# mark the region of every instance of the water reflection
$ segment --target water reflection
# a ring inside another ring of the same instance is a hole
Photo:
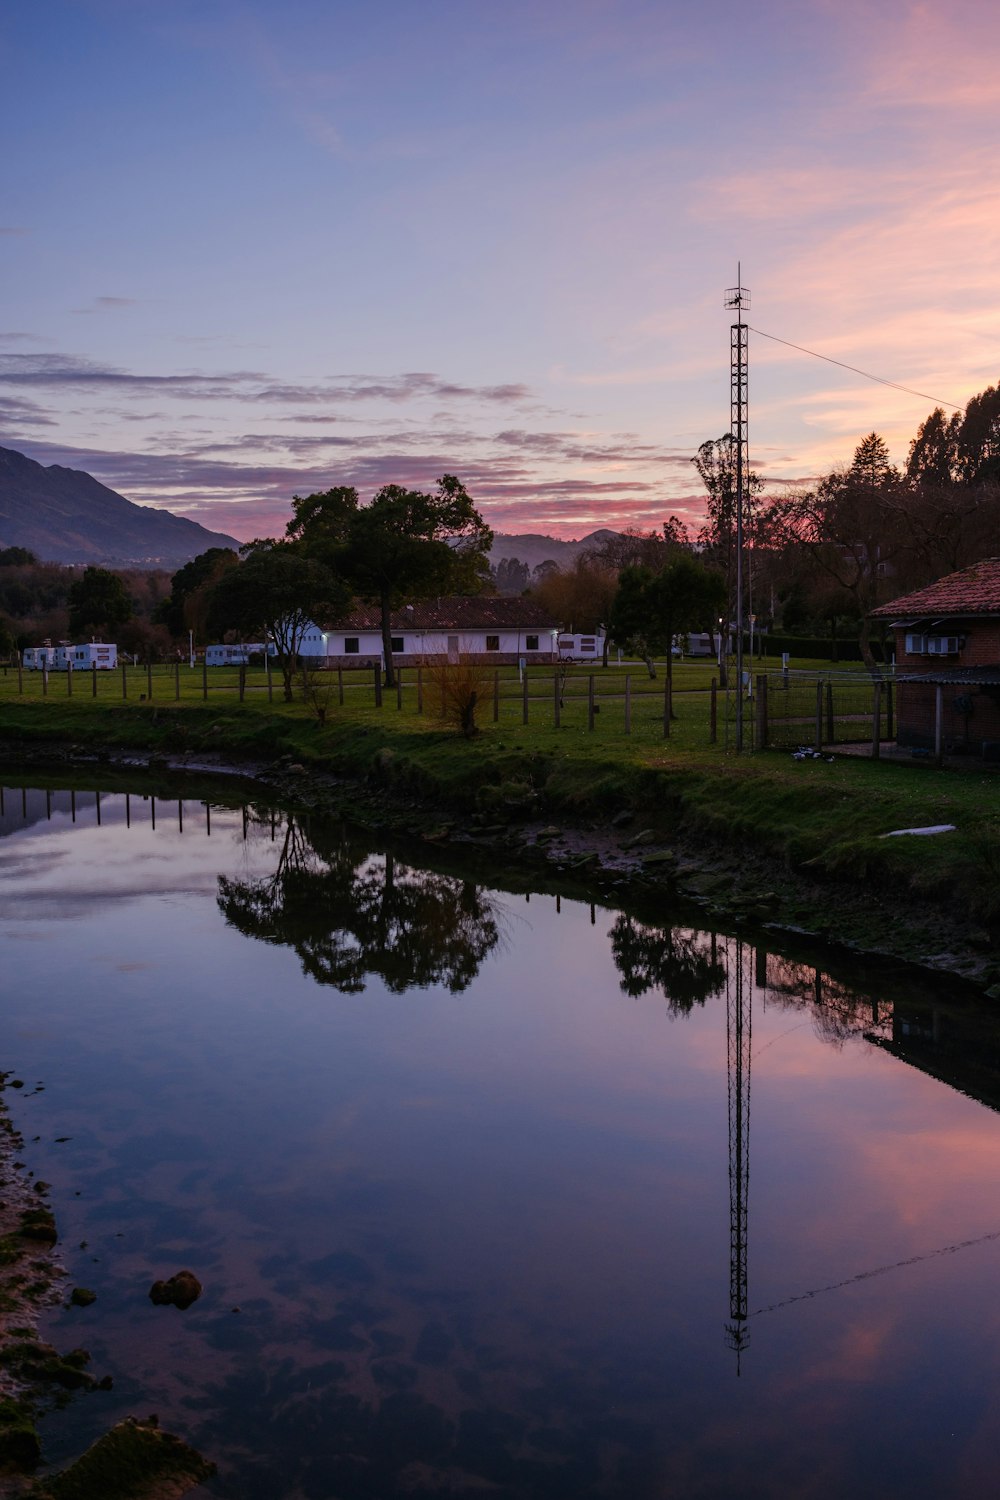
[[[222,1466],[209,1493],[232,1500],[376,1500],[492,1494],[499,1500],[662,1500],[663,1495],[957,1496],[990,1486],[1000,1381],[1000,1318],[993,1313],[1000,1124],[955,1089],[995,1105],[1000,1096],[1000,1041],[993,1016],[901,976],[869,975],[812,954],[786,955],[701,927],[533,896],[527,909],[438,850],[433,871],[339,827],[258,809],[64,791],[29,794],[6,792],[5,896],[0,921],[7,1056],[46,1091],[20,1099],[28,1166],[52,1185],[71,1277],[99,1293],[94,1310],[60,1313],[58,1342],[88,1345],[117,1388],[60,1416],[79,1448],[114,1416],[152,1409]],[[183,1316],[148,1304],[149,1283],[185,1265],[200,1275],[205,1295]],[[739,1382],[723,1329],[743,1362]],[[335,988],[373,1001],[339,1003]]]
[[[442,983],[452,994],[466,989],[500,938],[496,903],[471,881],[411,868],[390,854],[371,856],[370,846],[341,828],[326,826],[309,834],[294,815],[286,816],[275,869],[270,875],[250,881],[219,876],[219,907],[228,922],[249,937],[294,948],[305,972],[318,982],[352,994],[364,990],[368,976],[379,976],[391,994]]]

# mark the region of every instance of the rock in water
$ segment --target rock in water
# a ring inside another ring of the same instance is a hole
[[[157,1305],[173,1305],[183,1311],[201,1296],[202,1286],[197,1277],[190,1270],[182,1270],[168,1280],[159,1280],[154,1283],[149,1294],[150,1300]]]

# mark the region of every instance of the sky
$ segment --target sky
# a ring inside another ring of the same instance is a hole
[[[750,294],[750,458],[774,493],[847,463],[866,432],[881,431],[897,463],[933,406],[958,407],[1000,377],[1000,8],[987,0],[955,0],[947,8],[902,0],[542,0],[0,0],[0,445],[89,472],[133,500],[166,507],[242,539],[281,531],[293,495],[354,483],[364,502],[387,481],[428,489],[442,473],[457,473],[495,530],[579,537],[600,526],[657,526],[673,512],[695,527],[704,505],[692,454],[729,429],[731,313],[723,303],[740,267]],[[899,390],[826,362],[832,358],[910,390]]]

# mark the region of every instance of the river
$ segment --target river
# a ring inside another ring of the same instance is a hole
[[[948,985],[708,930],[688,913],[633,914],[484,881],[452,855],[433,869],[354,830],[260,807],[114,791],[27,788],[6,775],[0,808],[0,958],[6,1067],[26,1084],[7,1096],[30,1170],[48,1183],[69,1282],[97,1292],[94,1305],[54,1310],[43,1330],[61,1349],[83,1344],[114,1389],[80,1395],[42,1423],[47,1459],[63,1464],[122,1416],[151,1413],[218,1465],[218,1476],[193,1494],[241,1500],[664,1500],[668,1497],[965,1497],[996,1490],[1000,1324],[1000,1026],[989,1008]],[[197,1274],[204,1292],[186,1311],[151,1304],[150,1283],[184,1268]]]

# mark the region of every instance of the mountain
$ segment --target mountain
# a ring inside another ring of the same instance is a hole
[[[597,550],[605,540],[615,537],[619,533],[606,529],[599,529],[578,540],[563,540],[540,534],[511,534],[495,533],[490,553],[491,566],[496,567],[503,559],[514,558],[527,564],[531,570],[542,562],[548,560],[554,561],[563,569],[570,567],[581,553],[590,550]]]
[[[46,467],[16,451],[0,447],[0,547],[17,546],[28,548],[42,561],[173,568],[214,546],[238,549],[239,543],[227,535],[211,532],[194,522],[158,508],[139,506],[99,482],[91,474],[57,465]]]

